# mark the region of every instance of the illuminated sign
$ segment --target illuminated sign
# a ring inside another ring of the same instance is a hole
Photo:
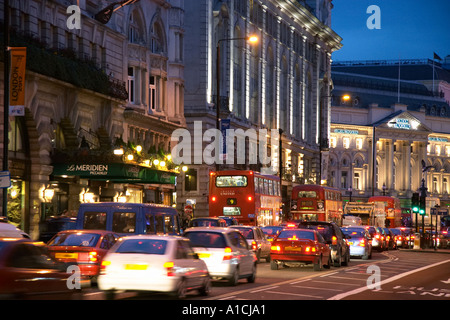
[[[340,129],[336,129],[335,128],[334,133],[341,134],[347,134],[358,135],[359,133],[359,131],[358,130],[354,130]]]
[[[411,130],[417,130],[420,124],[420,122],[413,120],[402,118],[398,118],[388,123],[388,126],[392,128],[398,129]]]

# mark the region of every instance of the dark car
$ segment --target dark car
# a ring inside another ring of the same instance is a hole
[[[73,217],[63,216],[57,216],[49,218],[44,222],[40,225],[40,234],[39,241],[42,241],[46,243],[55,235],[59,232],[62,231],[74,229],[76,228],[76,223],[77,219]]]
[[[382,228],[384,232],[387,246],[388,249],[397,249],[397,245],[395,240],[395,236],[391,231],[389,228]]]
[[[302,228],[311,229],[318,231],[322,236],[330,247],[331,251],[331,256],[333,263],[334,267],[339,267],[342,265],[347,266],[349,262],[350,258],[350,250],[348,245],[346,241],[346,237],[341,230],[337,224],[333,222],[313,221],[303,221],[299,223],[298,228]]]
[[[46,253],[46,249],[43,243],[37,243],[27,239],[0,238],[0,299],[14,299],[21,298],[29,299],[31,298],[42,299],[44,294],[46,298],[57,299],[77,298],[79,294],[79,290],[72,290],[68,285],[67,281],[71,275],[66,270],[66,266],[55,261]]]
[[[380,252],[386,249],[386,244],[383,232],[382,232],[381,228],[373,226],[365,226],[368,231],[372,239],[372,249],[376,249]]]
[[[189,221],[188,228],[197,227],[227,227],[227,224],[225,220],[221,218],[213,217],[197,217],[199,218],[194,218]]]

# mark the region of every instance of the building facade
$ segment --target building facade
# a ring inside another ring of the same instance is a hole
[[[423,178],[425,179],[428,195],[438,199],[441,207],[450,207],[449,185],[450,177],[450,109],[447,89],[450,82],[450,72],[440,63],[430,60],[406,60],[400,61],[354,61],[333,63],[332,76],[334,85],[331,122],[328,185],[340,188],[347,199],[352,195],[352,201],[367,201],[371,195],[388,195],[400,198],[402,207],[411,208],[411,195],[419,190]],[[423,173],[423,163],[432,168]],[[348,102],[341,98],[346,95],[350,96]]]
[[[95,15],[111,4],[107,1],[20,1],[10,0],[10,22],[11,46],[27,47],[25,117],[10,117],[9,152],[9,168],[13,185],[8,190],[8,218],[37,239],[39,232],[39,224],[48,216],[67,211],[76,212],[80,203],[88,201],[115,201],[173,203],[177,171],[170,159],[170,136],[174,130],[185,127],[184,112],[184,58],[183,54],[184,16],[183,0],[163,1],[140,1],[117,9],[105,25],[94,19]],[[79,18],[80,24],[78,28],[70,25],[71,18]],[[79,8],[80,16],[76,15],[77,10],[67,10],[71,4]],[[6,29],[3,12],[2,30]]]
[[[270,166],[277,169],[273,173],[281,176],[283,200],[288,202],[290,189],[294,183],[314,183],[320,180],[320,150],[326,148],[328,143],[331,76],[331,53],[341,48],[341,38],[330,28],[332,4],[330,0],[302,1],[229,0],[225,1],[200,0],[186,2],[185,73],[186,77],[185,98],[185,115],[188,128],[192,132],[218,128],[217,105],[220,120],[229,119],[231,130],[267,129],[269,137],[281,133],[281,153],[278,145],[272,146],[275,156]],[[194,205],[194,216],[208,216],[208,182],[209,172],[218,169],[249,169],[260,171],[264,169],[262,164],[249,161],[249,147],[247,142],[245,154],[234,154],[233,159],[217,167],[215,163],[196,163],[193,154],[190,169],[181,179],[178,189],[178,203],[180,210],[186,204]],[[251,35],[259,37],[255,45],[245,40]],[[204,141],[202,151],[209,145]]]

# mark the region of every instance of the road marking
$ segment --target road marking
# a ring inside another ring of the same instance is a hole
[[[339,285],[356,286],[360,286],[360,284],[352,284],[339,282],[331,281],[312,280],[310,281],[314,282],[325,283],[335,285]]]
[[[353,280],[366,281],[367,279],[354,278],[348,277],[332,276],[329,277],[331,278],[340,279]],[[367,274],[366,275],[367,277]]]
[[[289,295],[305,297],[309,297],[319,299],[323,299],[323,297],[319,296],[308,295],[293,293],[282,292],[276,291],[267,291],[265,292],[270,293],[284,295]]]
[[[298,286],[292,286],[295,287],[305,289],[314,289],[319,290],[334,291],[341,292],[345,290],[338,289],[324,288],[314,287]]]
[[[303,280],[302,280],[289,283],[291,285],[298,284],[299,283],[306,282],[310,280],[310,278],[308,278]]]
[[[334,273],[330,273],[325,275],[320,276],[320,278],[325,277],[331,276],[332,275],[340,273],[338,272],[332,272]]]
[[[250,291],[250,293],[254,293],[263,291],[267,290],[274,289],[278,288],[280,286],[271,286],[273,287],[268,287],[267,289],[267,287],[252,291]]]
[[[450,260],[446,260],[444,261],[438,262],[431,265],[425,266],[421,268],[409,271],[398,275],[387,279],[382,281],[381,280],[380,286],[397,280],[415,273],[420,272],[433,267],[450,262]],[[328,299],[329,300],[340,300],[349,296],[363,292],[367,290],[371,290],[366,286],[351,291],[340,294],[339,294]]]

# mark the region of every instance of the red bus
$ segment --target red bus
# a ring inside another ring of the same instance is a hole
[[[317,185],[299,185],[293,187],[291,201],[291,213],[294,220],[330,221],[336,222],[340,226],[342,225],[343,213],[343,207],[342,194],[340,190],[335,188]]]
[[[374,196],[369,198],[368,203],[384,203],[385,213],[386,215],[385,226],[389,228],[401,227],[402,225],[401,221],[402,215],[402,210],[400,202],[398,198],[387,196]]]
[[[230,216],[236,218],[241,224],[262,226],[273,225],[278,225],[281,221],[281,210],[282,202],[279,177],[271,175],[264,175],[254,171],[231,170],[226,171],[210,172],[209,187],[209,216]]]

